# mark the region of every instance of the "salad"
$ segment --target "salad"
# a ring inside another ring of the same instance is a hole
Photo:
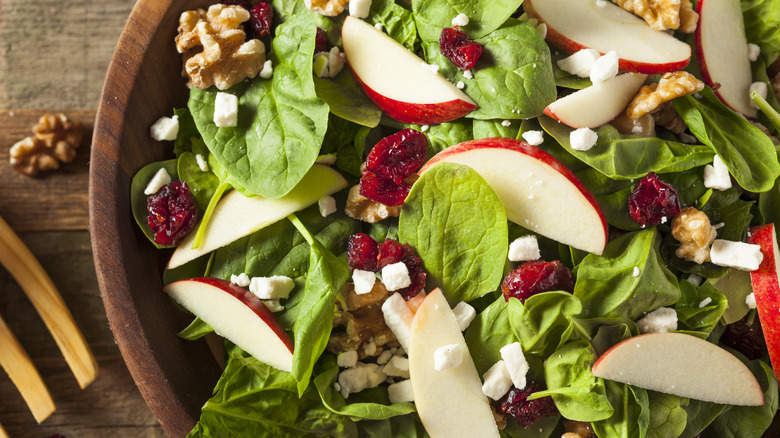
[[[225,338],[224,371],[190,436],[479,437],[762,437],[778,409],[778,385],[773,365],[780,366],[776,224],[780,216],[778,78],[768,76],[780,53],[780,11],[771,0],[683,1],[658,9],[660,2],[585,0],[472,0],[456,4],[443,0],[225,1],[205,10],[183,11],[176,41],[190,89],[189,102],[152,126],[152,137],[173,143],[175,158],[147,165],[133,177],[131,199],[138,226],[158,249],[175,248],[164,276],[165,290],[194,320],[179,336],[192,340],[217,332]]]

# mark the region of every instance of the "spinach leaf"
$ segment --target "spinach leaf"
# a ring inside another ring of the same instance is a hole
[[[177,160],[173,159],[149,164],[140,169],[133,177],[130,190],[131,206],[134,218],[146,237],[158,248],[166,248],[166,246],[157,244],[154,240],[154,233],[149,226],[148,219],[147,200],[148,196],[144,194],[145,189],[152,178],[161,168],[165,168],[172,180],[178,179],[177,168]]]
[[[309,269],[306,278],[306,283],[299,305],[298,316],[293,327],[295,344],[292,374],[298,382],[298,393],[302,396],[308,386],[314,365],[326,347],[331,332],[335,311],[335,303],[337,295],[349,277],[349,268],[346,260],[335,256],[313,237],[300,220],[294,215],[290,215],[289,219],[310,245]]]
[[[192,431],[188,434],[189,438],[224,436],[227,430],[231,436],[241,436],[291,438],[309,434],[332,437],[354,437],[358,435],[357,426],[350,418],[333,413],[323,406],[315,388],[310,386],[299,398],[295,378],[289,373],[277,370],[251,357],[243,357],[238,351],[232,351],[226,368],[217,384],[213,395],[203,406],[200,420]]]
[[[549,48],[535,28],[519,20],[509,19],[498,29],[483,37],[475,39],[483,46],[483,53],[477,65],[472,69],[473,79],[465,78],[462,71],[440,53],[438,39],[434,42],[423,43],[423,48],[428,63],[438,65],[440,72],[452,82],[463,81],[465,85],[464,92],[480,107],[465,117],[480,119],[520,119],[534,117],[542,113],[545,107],[556,99],[557,94],[552,72]]]
[[[184,339],[191,340],[195,340],[199,339],[208,334],[214,332],[213,328],[201,319],[199,317],[195,317],[195,319],[186,327],[176,335]]]
[[[760,194],[758,203],[762,216],[764,217],[765,223],[780,223],[780,177],[774,183],[773,187],[768,191]]]
[[[552,56],[552,61],[553,73],[557,87],[561,87],[576,90],[584,89],[592,85],[592,83],[589,78],[582,78],[565,71],[558,67],[557,61],[570,55],[566,53],[563,53],[556,49],[553,49],[551,54]]]
[[[520,139],[521,121],[517,120],[508,120],[504,121],[500,120],[484,120],[474,119],[474,139],[496,137],[502,137],[516,139]],[[509,126],[505,126],[505,122],[509,122]]]
[[[203,171],[198,164],[195,153],[188,151],[180,153],[177,163],[177,170],[180,179],[185,181],[194,197],[201,212],[207,209],[220,184],[220,179],[210,171]],[[201,155],[204,160],[207,158]]]
[[[336,154],[336,166],[341,170],[355,177],[360,177],[361,173],[360,168],[364,160],[363,158],[366,138],[370,132],[370,128],[356,124],[339,117],[333,115],[329,118],[328,129],[325,135],[320,154]]]
[[[178,158],[184,151],[192,151],[192,145],[193,139],[200,139],[201,135],[198,131],[191,113],[186,107],[181,109],[174,109],[174,114],[177,118],[179,123],[179,129],[177,133],[177,137],[174,144],[174,152]]]
[[[290,191],[303,177],[316,159],[327,127],[328,105],[316,96],[312,75],[312,59],[316,29],[314,19],[309,15],[297,15],[277,27],[273,45],[274,74],[272,80],[258,78],[238,84],[226,91],[237,96],[239,101],[238,123],[236,127],[217,127],[213,120],[214,108],[217,90],[213,88],[202,90],[192,88],[188,105],[206,144],[216,159],[238,182],[252,193],[271,198],[278,198]]]
[[[478,173],[469,167],[451,163],[442,163],[427,171],[413,186],[402,208],[399,220],[399,237],[401,242],[410,244],[416,249],[434,285],[441,287],[450,302],[470,301],[496,289],[503,278],[503,268],[507,253],[507,220],[502,203],[490,187]]]
[[[386,388],[380,387],[364,390],[357,394],[351,395],[349,404],[333,387],[339,373],[339,368],[333,355],[322,360],[318,366],[322,371],[312,380],[315,385],[325,407],[334,413],[350,417],[354,420],[381,420],[408,414],[416,411],[414,404],[408,403],[390,404]],[[357,398],[358,394],[362,396],[364,392],[371,393],[362,398],[370,400],[366,402],[352,402],[352,398]]]
[[[679,284],[681,293],[680,298],[673,306],[677,313],[678,323],[678,330],[684,330],[700,332],[706,337],[720,320],[728,304],[726,297],[721,293],[709,282],[704,282],[701,286],[697,287],[687,281],[681,281]],[[702,306],[700,305],[708,298],[710,299],[709,303]]]
[[[724,412],[731,408],[731,406],[702,401],[691,399],[684,399],[682,405],[687,415],[687,420],[685,428],[679,438],[693,438],[698,435],[716,418]]]
[[[780,174],[780,170],[774,145],[768,137],[742,117],[721,103],[710,88],[706,87],[700,94],[703,98],[697,99],[692,96],[686,96],[673,101],[677,111],[695,136],[703,143],[709,146],[722,158],[730,173],[744,189],[754,192],[764,192],[770,189]]]
[[[469,17],[469,24],[461,28],[473,39],[482,37],[498,29],[520,6],[523,0],[474,0],[470,1],[458,0],[412,0],[412,8],[419,33],[422,39],[427,42],[438,42],[443,27],[452,27],[451,20],[462,13]]]
[[[776,135],[780,134],[780,104],[775,93],[767,93],[766,99],[762,98],[755,90],[750,93],[750,97],[759,108],[760,112],[758,118],[761,123],[768,126],[768,129]],[[766,64],[762,58],[751,64],[754,82],[762,82],[766,84],[769,90],[773,89],[773,81],[768,76]]]
[[[359,423],[361,436],[367,438],[429,438],[417,416],[413,414],[408,415],[399,416],[384,420],[364,420]]]
[[[522,303],[514,297],[507,302],[509,321],[526,354],[536,355],[543,358],[548,356],[565,344],[571,337],[575,327],[572,320],[572,316],[579,314],[583,307],[578,298],[567,292],[561,291],[554,291],[535,294]]]
[[[594,350],[587,341],[580,340],[568,343],[549,357],[545,363],[545,378],[548,389],[531,394],[527,399],[531,400],[547,396],[551,396],[562,416],[571,420],[592,422],[606,419],[612,416],[615,411],[607,396],[604,380],[593,376],[591,372],[592,365],[596,358]]]
[[[756,44],[761,48],[760,56],[769,65],[775,61],[780,53],[780,34],[778,34],[778,28],[780,28],[780,1],[776,0],[741,0],[746,37],[749,42]]]
[[[722,316],[724,324],[731,324],[743,318],[749,313],[750,309],[745,302],[746,298],[749,294],[753,293],[750,275],[749,272],[733,269],[728,269],[727,273],[722,277],[715,279],[708,279],[707,282],[711,284],[723,295],[727,302],[727,307]]]
[[[598,137],[596,144],[588,151],[578,151],[571,148],[569,137],[572,129],[546,116],[539,117],[543,128],[570,154],[609,177],[615,179],[632,179],[644,177],[648,172],[663,173],[679,172],[712,162],[714,154],[706,145],[691,145],[654,138],[629,136],[622,136],[612,125],[605,125],[595,130]]]
[[[647,391],[649,396],[649,425],[647,433],[647,438],[656,438],[679,437],[684,431],[686,426],[687,414],[681,405],[682,399],[677,396],[651,391]]]
[[[514,331],[510,322],[510,313],[508,309],[508,305],[503,296],[500,296],[490,305],[477,315],[464,333],[465,339],[476,367],[481,376],[486,371],[494,364],[501,359],[500,349],[505,346],[516,341]]]
[[[610,403],[615,409],[613,415],[606,419],[593,422],[592,427],[597,436],[628,438],[645,438],[650,420],[649,401],[647,390],[616,382],[606,379],[606,393]]]
[[[412,13],[400,5],[396,4],[394,0],[372,0],[368,18],[367,21],[373,25],[381,24],[384,32],[396,41],[404,46],[414,53],[416,44],[418,40],[417,29]]]
[[[367,232],[373,239],[380,243],[388,239],[398,240],[398,221],[394,218],[389,218],[370,225],[369,229]]]
[[[660,235],[655,227],[646,230],[626,234],[608,243],[602,256],[589,254],[578,267],[574,295],[582,300],[582,317],[625,317],[634,319],[658,307],[672,304],[679,299],[680,293],[677,278],[669,271],[659,253]],[[634,276],[634,268],[639,268],[639,275]]]
[[[308,8],[305,2],[298,0],[273,0],[272,4],[274,12],[274,22],[283,23],[297,16],[303,15],[314,20],[317,27],[321,29],[325,32],[329,42],[334,45],[341,45],[341,24],[343,21],[343,17],[336,17],[330,18]]]
[[[428,139],[428,145],[429,155],[433,155],[451,146],[467,141],[472,140],[474,137],[472,130],[472,122],[468,119],[461,119],[456,121],[443,123],[436,125],[430,126],[428,130],[424,133]]]
[[[631,320],[615,320],[600,318],[588,320],[577,320],[577,323],[586,326],[591,326],[591,333],[593,324],[601,324],[596,330],[595,334],[590,341],[597,355],[603,354],[613,346],[627,339],[640,334],[638,326]]]
[[[346,69],[334,79],[313,77],[314,84],[317,96],[328,104],[331,113],[337,116],[363,126],[374,127],[378,125],[381,118],[381,112],[363,93],[355,81],[350,70]]]

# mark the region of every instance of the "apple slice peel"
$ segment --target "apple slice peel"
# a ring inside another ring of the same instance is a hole
[[[763,259],[758,269],[750,273],[751,281],[759,318],[776,379],[780,380],[780,256],[774,223],[766,225],[751,227],[749,231],[748,243],[758,244],[763,255]]]
[[[682,397],[717,403],[748,406],[759,406],[764,404],[763,390],[753,374],[738,358],[719,346],[691,335],[670,332],[647,334],[633,337],[619,343],[612,347],[599,357],[592,367],[592,372],[594,376]]]

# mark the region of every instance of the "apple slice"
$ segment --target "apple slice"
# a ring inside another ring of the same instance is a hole
[[[286,217],[290,214],[314,204],[323,196],[332,194],[347,186],[347,181],[335,170],[326,166],[315,164],[292,191],[279,199],[270,199],[259,196],[247,197],[234,190],[229,193],[219,201],[206,228],[204,237],[199,248],[192,249],[195,232],[191,233],[178,245],[169,262],[168,269],[173,269],[232,242],[257,231]]]
[[[715,93],[725,105],[749,117],[757,117],[757,109],[750,105],[749,90],[752,80],[752,74],[740,0],[698,0],[697,11],[700,16],[698,26],[695,33],[695,43],[697,60],[704,82],[713,88]]]
[[[759,245],[763,255],[763,259],[758,269],[749,273],[759,317],[771,362],[775,371],[775,375],[780,381],[780,318],[780,281],[779,277],[780,267],[779,263],[780,257],[774,223],[761,226],[751,227],[747,243]]]
[[[549,154],[524,142],[506,138],[487,138],[461,143],[443,150],[426,163],[418,173],[422,174],[440,162],[459,163],[470,167],[479,173],[497,194],[504,206],[509,220],[527,229],[557,241],[585,251],[601,255],[607,242],[607,224],[602,210],[595,198],[570,170]]]
[[[463,116],[476,109],[477,105],[466,95],[439,73],[431,70],[424,61],[387,35],[365,22],[348,15],[343,23],[342,34],[343,49],[352,72],[367,96],[384,112],[391,117],[404,123],[425,125],[447,122]]]
[[[544,113],[556,120],[574,128],[594,128],[604,125],[620,115],[644,83],[647,77],[645,74],[628,73],[620,75],[578,91],[559,99],[547,106]]]
[[[293,341],[261,300],[252,293],[241,287],[222,279],[199,277],[174,282],[164,286],[163,291],[170,295],[175,301],[211,326],[217,334],[226,338],[259,360],[282,371],[292,372]]]
[[[594,376],[669,394],[710,402],[734,405],[757,406],[764,404],[763,392],[759,383],[749,369],[736,357],[724,349],[714,344],[687,334],[669,332],[646,334],[630,338],[615,345],[601,355],[591,369]]]
[[[603,54],[613,50],[618,54],[620,70],[648,74],[655,74],[679,70],[689,63],[691,55],[690,46],[663,32],[653,30],[650,26],[641,19],[610,2],[601,2],[601,7],[597,0],[528,0],[523,3],[524,10],[531,16],[547,26],[546,40],[570,54],[586,48],[594,49]]]
[[[441,290],[437,288],[426,296],[415,314],[412,324],[408,354],[410,376],[417,411],[426,431],[432,438],[481,437],[499,437],[491,406],[483,393],[480,379],[454,314]],[[463,348],[463,359],[459,366],[439,371],[434,368],[434,352],[441,346],[456,344]]]

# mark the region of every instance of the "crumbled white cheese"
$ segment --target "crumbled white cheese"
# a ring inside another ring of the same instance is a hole
[[[210,170],[207,162],[205,158],[200,154],[196,154],[195,156],[196,162],[198,166],[202,172],[207,172]]]
[[[237,125],[238,109],[238,97],[232,94],[223,92],[218,92],[215,99],[215,106],[213,120],[217,127],[234,127]]]
[[[396,262],[398,263],[391,264],[384,267],[381,272],[382,277],[382,281],[388,291],[395,291],[410,286],[411,282],[407,266],[402,262]]]
[[[354,17],[363,19],[368,17],[370,10],[372,0],[350,0],[349,3],[349,15]]]
[[[354,366],[341,372],[338,377],[338,382],[341,388],[341,393],[344,398],[348,398],[350,394],[359,392],[365,389],[376,387],[385,381],[387,377],[381,370],[379,366],[375,364],[370,364],[359,362]]]
[[[414,401],[413,391],[411,381],[407,379],[396,383],[391,384],[387,389],[390,403],[392,404],[410,402]]]
[[[460,330],[463,331],[466,329],[476,316],[476,310],[472,306],[465,302],[459,302],[452,310],[458,323]]]
[[[603,82],[616,76],[618,72],[619,59],[617,54],[615,51],[611,51],[600,57],[594,62],[589,76],[592,83],[595,84]]]
[[[264,79],[269,79],[272,77],[273,73],[273,64],[271,59],[265,61],[261,70],[259,73],[259,76]]]
[[[712,188],[723,191],[732,187],[731,179],[727,168],[720,156],[715,155],[712,165],[706,165],[704,169],[704,185],[708,188]]]
[[[251,278],[245,273],[240,273],[242,274],[235,275],[235,274],[231,275],[231,283],[232,283],[245,288],[249,286]]]
[[[171,117],[162,117],[153,124],[150,129],[150,133],[152,138],[157,141],[171,141],[176,139],[179,128],[178,116],[175,115]]]
[[[548,30],[546,23],[541,23],[536,26],[537,31],[543,39],[546,38]],[[534,67],[536,67],[536,64],[534,64]]]
[[[459,14],[454,18],[451,21],[452,26],[457,26],[461,27],[465,26],[469,24],[469,17],[462,13],[460,14]]]
[[[316,76],[320,78],[325,78],[330,77],[329,66],[329,52],[319,52],[314,55],[313,67],[313,71]]]
[[[385,323],[397,339],[403,348],[408,348],[411,324],[414,316],[411,310],[407,305],[406,302],[400,294],[394,292],[381,306]]]
[[[463,357],[463,346],[460,344],[451,344],[442,346],[436,349],[434,353],[434,370],[439,371],[457,367],[462,363]]]
[[[388,362],[382,369],[383,373],[389,376],[400,377],[408,379],[410,377],[409,370],[409,359],[398,356],[393,356]]]
[[[757,45],[752,43],[748,43],[748,55],[751,62],[753,62],[757,61],[760,54],[760,47]]]
[[[376,30],[381,31],[379,32],[383,31],[383,24],[381,23],[376,23],[374,26]]]
[[[330,50],[328,57],[328,63],[329,77],[334,78],[341,72],[345,63],[345,55],[339,51],[339,47],[335,46]]]
[[[586,127],[584,128],[580,128],[575,130],[570,133],[570,142],[572,149],[580,151],[586,151],[592,148],[596,143],[598,139],[598,134]]]
[[[319,211],[322,217],[326,217],[333,213],[337,212],[336,201],[334,197],[326,195],[318,198],[318,205]]]
[[[364,354],[367,356],[374,356],[376,352],[377,348],[376,343],[372,341],[368,341],[370,342],[365,343],[363,347]]]
[[[688,282],[697,287],[701,285],[703,281],[703,277],[700,276],[696,274],[690,274],[686,279]]]
[[[145,189],[144,192],[145,195],[151,195],[155,194],[164,186],[171,182],[171,178],[166,169],[161,167],[154,175],[150,180]]]
[[[284,306],[280,304],[279,300],[264,300],[263,302],[270,312],[271,311],[272,313],[276,313],[284,310]]]
[[[640,274],[640,270],[639,267],[635,266],[633,269],[632,276],[636,278],[637,276],[638,278]]]
[[[456,85],[457,88],[462,90],[463,89],[465,88],[465,83],[462,81],[458,81]]]
[[[439,70],[439,65],[432,64],[428,64],[423,61],[423,62],[420,63],[427,69],[430,70],[433,74],[437,74]]]
[[[746,271],[752,271],[757,270],[763,258],[763,254],[761,253],[759,245],[716,239],[712,245],[710,253],[712,263],[721,266],[733,268]]]
[[[499,400],[507,393],[512,385],[512,380],[504,361],[500,360],[493,365],[483,376],[483,383],[482,390],[484,394],[494,400]]]
[[[767,99],[768,88],[766,83],[758,81],[759,82],[753,82],[750,86],[749,91],[751,94],[754,90],[762,99]],[[750,105],[754,108],[759,108],[757,104],[751,98]]]
[[[710,304],[712,302],[712,298],[711,297],[707,297],[701,301],[698,306],[699,308],[703,308]]]
[[[501,123],[502,126],[505,127],[509,127],[511,126],[511,122],[508,120],[503,120]]]
[[[389,361],[393,356],[393,354],[391,350],[385,350],[378,356],[376,360],[377,364],[382,365],[383,365],[389,362]]]
[[[335,154],[329,154],[319,155],[315,162],[315,163],[320,164],[331,166],[335,164],[337,160],[337,154],[333,153]]]
[[[600,56],[599,52],[593,49],[583,49],[576,52],[568,57],[558,60],[557,64],[560,69],[576,76],[585,78],[589,77],[594,64]]]
[[[541,256],[536,236],[530,235],[517,238],[509,244],[508,256],[509,260],[517,262],[520,261],[525,261],[538,260]]]
[[[745,304],[751,309],[756,309],[757,307],[755,296],[753,291],[746,297],[745,302]]]
[[[542,131],[532,130],[523,133],[522,138],[529,144],[535,146],[542,144],[544,140],[544,136]]]
[[[463,73],[464,78],[469,79],[473,79],[473,75],[470,69],[469,70],[465,70]]]
[[[284,276],[272,276],[270,277],[255,277],[251,278],[249,288],[250,292],[254,293],[259,299],[282,299],[287,298],[295,286],[294,282],[291,278]]]
[[[661,307],[649,313],[637,322],[641,333],[663,333],[676,330],[678,318],[675,309],[666,307]]]
[[[500,348],[500,353],[506,368],[508,371],[513,384],[513,385],[519,389],[524,389],[526,385],[526,375],[529,370],[529,365],[524,356],[521,344],[518,341]]]
[[[605,0],[597,0],[596,3],[597,6],[602,8],[606,6],[608,2]]]
[[[429,130],[430,126],[428,125],[422,125],[420,129],[421,132],[427,132]]]
[[[356,269],[352,273],[352,278],[354,285],[354,290],[357,295],[365,294],[371,292],[375,284],[376,280],[376,276],[374,272]]]

